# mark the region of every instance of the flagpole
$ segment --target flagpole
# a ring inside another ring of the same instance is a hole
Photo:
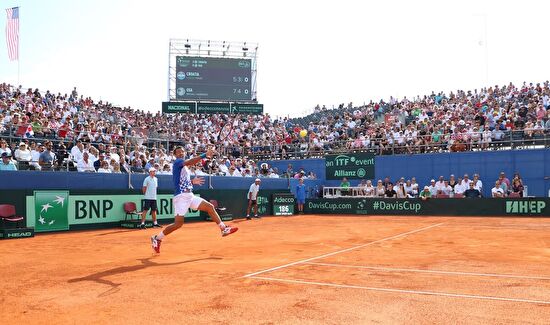
[[[18,40],[17,45],[18,49],[17,50],[18,58],[17,63],[18,61],[18,83],[17,81],[18,87],[22,84],[20,84],[20,57],[21,59],[20,50],[20,41],[21,43],[20,35],[21,37],[20,28],[21,22],[20,18],[21,6],[19,6],[18,9],[18,17],[19,21],[18,28]]]

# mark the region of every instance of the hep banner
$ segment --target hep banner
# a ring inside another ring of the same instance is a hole
[[[375,172],[374,168],[375,162],[374,154],[370,153],[349,153],[351,154],[331,155],[325,156],[326,176],[326,180],[340,180],[345,177],[348,179],[373,179],[375,176]]]

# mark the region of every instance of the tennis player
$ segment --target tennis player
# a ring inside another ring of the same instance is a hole
[[[193,185],[204,185],[204,178],[198,177],[190,178],[190,172],[187,166],[192,166],[206,157],[211,158],[215,152],[211,149],[197,157],[186,160],[184,160],[184,148],[177,146],[173,152],[176,159],[173,164],[173,178],[175,189],[173,204],[175,212],[175,221],[158,234],[151,237],[152,248],[156,253],[160,253],[160,246],[162,241],[165,236],[180,228],[184,222],[184,216],[190,208],[207,212],[212,219],[217,223],[221,231],[221,236],[226,236],[238,231],[237,227],[226,226],[221,220],[214,208],[212,204],[197,196],[192,193]]]
[[[261,180],[258,178],[256,178],[254,183],[252,184],[251,185],[247,194],[248,203],[246,219],[251,221],[250,215],[250,211],[252,206],[254,206],[254,214],[255,212],[254,218],[255,218],[259,219],[258,212],[257,195],[259,191]]]

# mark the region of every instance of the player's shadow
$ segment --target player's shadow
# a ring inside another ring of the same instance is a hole
[[[201,258],[169,263],[156,263],[149,260],[153,257],[148,257],[150,258],[138,259],[142,263],[137,265],[117,267],[112,269],[107,270],[91,274],[85,277],[69,279],[67,283],[73,283],[86,281],[90,281],[111,286],[111,288],[97,297],[107,296],[116,292],[120,291],[119,286],[123,283],[118,283],[105,279],[105,277],[124,273],[133,272],[152,267],[177,265],[182,264],[206,260],[219,260],[223,258],[219,257],[213,257]]]
[[[112,234],[124,233],[129,232],[136,232],[136,230],[134,229],[127,229],[123,230],[118,230],[106,232],[103,232],[99,234],[94,235],[96,236],[104,236]]]

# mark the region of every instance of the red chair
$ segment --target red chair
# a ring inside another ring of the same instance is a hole
[[[224,211],[227,209],[224,207],[219,206],[218,201],[213,199],[208,201],[213,205],[215,210],[218,211]]]
[[[20,228],[19,226],[19,222],[23,220],[24,220],[24,218],[16,215],[15,205],[3,204],[1,205],[0,206],[0,218],[2,221],[2,229],[6,229],[5,225],[6,221],[16,223],[16,228]]]
[[[436,198],[449,198],[449,195],[441,193],[442,194],[438,194],[437,193]]]
[[[519,192],[511,192],[508,197],[511,198],[520,198],[521,196]]]
[[[464,195],[459,193],[455,193],[454,196],[454,198],[464,198]]]
[[[124,212],[126,213],[125,218],[126,221],[128,218],[128,216],[130,216],[130,220],[134,220],[133,219],[134,214],[138,220],[140,217],[139,213],[137,210],[137,208],[135,202],[125,202],[123,206]]]

